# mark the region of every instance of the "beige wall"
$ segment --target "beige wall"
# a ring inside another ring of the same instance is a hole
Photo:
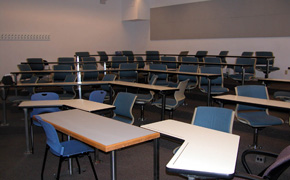
[[[249,51],[268,50],[273,51],[276,57],[275,65],[282,69],[278,72],[270,73],[270,78],[282,78],[289,79],[289,75],[283,74],[290,64],[288,58],[290,43],[290,37],[272,38],[248,38],[206,39],[170,40],[150,41],[150,21],[122,21],[122,1],[118,0],[108,0],[105,5],[100,4],[98,0],[38,0],[0,0],[0,33],[48,33],[52,36],[50,41],[0,41],[0,76],[1,76],[17,69],[16,65],[24,61],[29,57],[41,57],[50,61],[56,61],[57,57],[66,56],[73,56],[75,51],[88,51],[92,54],[95,54],[97,50],[104,50],[111,53],[117,50],[132,50],[136,53],[143,53],[147,50],[158,50],[162,53],[178,53],[182,50],[189,50],[193,55],[198,50],[208,50],[210,54],[216,54],[223,50],[229,50],[231,55],[240,55],[242,51]],[[151,7],[157,7],[171,5],[178,3],[184,3],[195,2],[198,0],[148,0]],[[229,59],[228,62],[234,62],[234,59]],[[256,76],[264,76],[260,72]]]

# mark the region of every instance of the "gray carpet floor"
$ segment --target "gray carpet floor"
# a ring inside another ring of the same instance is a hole
[[[25,146],[24,123],[24,116],[23,111],[14,104],[8,102],[7,113],[9,126],[0,126],[0,180],[20,180],[40,179],[40,175],[45,146],[45,135],[42,128],[35,127],[35,152],[31,155],[24,154]],[[117,153],[117,178],[120,180],[148,180],[153,179],[153,142],[148,142],[118,150]],[[262,130],[259,135],[259,145],[261,145],[263,150],[278,153],[284,148],[289,145],[290,135],[290,130],[288,122],[289,112],[270,110],[270,114],[280,117],[285,120],[285,125],[269,127]],[[195,106],[206,106],[206,95],[196,89],[186,93],[186,105],[180,107],[173,113],[173,119],[189,123],[190,124]],[[162,136],[160,140],[160,180],[170,180],[187,179],[177,174],[171,174],[166,171],[165,167],[172,156],[172,150],[176,147],[180,145],[182,141]],[[241,155],[244,150],[248,149],[248,145],[252,143],[253,132],[252,128],[235,120],[232,133],[241,136],[238,157],[236,167],[236,171],[245,172],[241,162]],[[67,162],[63,162],[61,179],[94,179],[92,171],[89,163],[87,157],[81,157],[80,162],[81,168],[83,172],[80,174],[75,170],[72,176],[67,174],[68,167]],[[101,162],[95,165],[96,171],[100,180],[110,180],[110,154],[99,151]],[[148,120],[141,122],[137,120],[133,124],[137,126],[148,123],[160,121],[160,109],[149,104],[145,106],[145,116]],[[57,172],[58,158],[49,153],[48,155],[46,167],[44,174],[45,180],[54,179],[54,174]],[[256,173],[273,160],[266,158],[266,163],[259,163],[255,162],[255,156],[249,158],[250,165]],[[133,111],[135,118],[140,117],[140,107],[135,105]],[[290,179],[290,170],[288,169],[279,179],[286,180]],[[234,95],[233,88],[236,84],[230,81],[227,85],[231,89],[230,93]],[[235,105],[225,104],[226,108],[234,109]],[[269,91],[270,95],[276,90],[271,88]],[[212,149],[212,153],[215,153],[215,149]],[[75,168],[77,164],[73,161]],[[168,118],[168,111],[165,117]],[[135,91],[130,89],[127,91]],[[2,115],[2,108],[0,112]],[[218,106],[218,104],[213,105]]]

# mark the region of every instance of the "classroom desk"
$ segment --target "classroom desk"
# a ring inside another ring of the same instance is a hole
[[[95,85],[102,85],[106,84],[112,86],[112,85],[119,86],[132,87],[146,89],[155,91],[159,92],[162,97],[163,107],[162,105],[161,112],[161,120],[165,119],[164,118],[165,111],[166,95],[175,91],[178,90],[177,88],[161,86],[145,84],[141,83],[136,83],[120,81],[90,81],[86,82],[65,82],[45,83],[23,83],[12,86],[8,86],[0,85],[2,89],[2,97],[6,97],[6,89],[10,87],[35,87],[64,86],[74,86]],[[6,98],[2,99],[3,113],[3,124],[8,125],[7,123],[6,108]],[[112,92],[110,92],[110,100],[112,104]]]
[[[26,149],[25,154],[31,154],[31,144],[30,139],[31,141],[29,130],[29,120],[30,118],[28,113],[28,109],[31,108],[38,108],[51,107],[55,107],[66,106],[82,110],[84,111],[93,112],[105,110],[113,109],[116,107],[115,106],[104,104],[82,99],[73,99],[71,100],[53,100],[33,101],[24,101],[19,104],[19,108],[23,108],[24,112],[25,120],[25,129]]]
[[[248,105],[263,107],[268,108],[273,108],[286,110],[290,110],[290,104],[289,102],[281,101],[276,100],[264,99],[249,97],[233,95],[222,95],[218,96],[214,96],[213,99],[217,100],[222,102],[222,106],[224,102],[234,103],[238,103]]]
[[[232,178],[235,172],[236,161],[238,152],[239,142],[240,137],[237,135],[222,132],[206,128],[201,127],[186,123],[169,119],[167,120],[145,125],[141,126],[141,127],[167,135],[176,138],[184,140],[184,142],[168,163],[166,166],[167,171],[175,173],[184,174],[189,174],[206,177],[215,178]]]
[[[131,125],[118,121],[105,117],[83,111],[75,109],[76,110],[70,110],[52,113],[43,114],[39,116],[45,121],[51,124],[58,130],[72,137],[90,145],[102,151],[111,153],[111,178],[112,180],[116,179],[116,150],[126,147],[144,142],[151,140],[154,140],[154,179],[159,179],[159,166],[158,162],[159,157],[158,140],[160,134],[155,132]]]

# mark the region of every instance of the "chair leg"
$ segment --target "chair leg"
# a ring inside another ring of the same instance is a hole
[[[75,157],[76,161],[78,166],[79,174],[81,173],[80,165],[78,159],[78,157]]]
[[[34,136],[33,127],[33,123],[31,119],[30,129],[31,135],[31,152],[33,155],[34,151]]]
[[[61,168],[62,163],[64,159],[64,158],[60,156],[59,161],[58,169],[57,174],[57,175],[56,179],[59,180]]]
[[[144,121],[145,120],[144,117],[144,104],[141,104],[141,115],[140,119],[139,117],[140,121]]]
[[[89,161],[91,165],[94,175],[96,180],[98,180],[98,178],[95,170],[94,165],[92,161],[92,159],[90,155],[91,154],[87,154],[87,155],[89,159]]]
[[[172,119],[173,119],[173,110],[170,110],[169,118]]]
[[[41,179],[43,180],[43,176],[46,162],[47,155],[49,148],[49,147],[50,146],[46,145],[45,153],[43,161],[42,169],[41,174]]]
[[[252,146],[251,144],[251,148],[254,149],[259,149],[262,147],[258,147],[258,134],[259,128],[254,128],[253,144]]]

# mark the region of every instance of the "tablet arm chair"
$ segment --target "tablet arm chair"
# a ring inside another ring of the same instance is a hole
[[[33,127],[34,125],[39,127],[42,125],[37,121],[33,120],[33,116],[36,115],[44,113],[57,112],[61,110],[57,107],[46,107],[44,108],[33,108],[33,109],[30,114],[31,122],[30,126],[31,132],[32,151],[33,154],[34,152],[34,134]],[[53,92],[42,92],[40,93],[36,93],[31,96],[31,101],[48,100],[59,100],[59,95]]]
[[[64,86],[62,87],[63,91],[63,94],[59,94],[59,96],[61,100],[74,99],[76,97],[76,93],[73,85],[69,85],[71,86]],[[77,77],[75,76],[77,75],[71,74],[69,75],[67,75],[64,81],[65,82],[75,82]]]
[[[119,93],[118,93],[113,104],[116,108],[113,110],[114,114],[112,118],[119,121],[129,124],[133,124],[134,122],[134,117],[132,111],[133,106],[137,97],[135,94],[125,92],[121,92]]]
[[[275,153],[258,150],[254,150],[250,149],[243,152],[242,157],[242,163],[247,173],[243,173],[237,172],[235,174],[234,180],[242,180],[246,179],[255,180],[265,179],[272,180],[276,180],[282,175],[285,170],[289,168],[290,164],[290,146],[287,146],[287,147],[283,149],[280,153],[281,154],[275,154]],[[247,161],[246,158],[249,155],[258,155],[275,158],[274,162],[267,167],[259,173],[257,175],[252,173]]]
[[[232,133],[234,118],[234,111],[230,109],[225,108],[217,107],[200,106],[196,108],[193,115],[191,124],[198,126],[228,133]],[[186,174],[181,174],[184,176],[188,178],[188,180],[194,180],[192,179],[198,178],[202,179],[202,177]],[[173,150],[174,155],[177,151],[178,151],[179,147],[178,147]]]
[[[208,52],[209,51],[197,51],[195,57],[197,57],[199,62],[204,62],[204,58],[207,56]]]
[[[93,70],[89,72],[84,72],[83,75],[82,80],[85,81],[98,81],[99,72],[97,70],[97,65],[95,64],[83,64],[82,66],[83,70]]]
[[[103,103],[106,95],[107,94],[106,91],[102,90],[96,90],[94,91],[93,91],[90,93],[89,100],[92,101],[100,103]]]
[[[133,62],[135,59],[133,51],[125,50],[126,51],[122,51],[122,54],[127,57],[129,62]]]
[[[149,103],[150,101],[151,103],[154,97],[154,93],[155,95],[154,91],[149,91],[149,93],[147,94],[137,94],[137,98],[135,102],[135,104],[141,105],[141,117],[139,119],[140,121],[144,121],[145,120],[144,117],[144,108],[145,104]],[[153,85],[154,85],[158,77],[157,75],[153,75],[150,80],[148,84]]]
[[[94,152],[94,149],[83,143],[77,140],[73,140],[60,142],[58,136],[58,135],[54,127],[50,124],[42,120],[40,116],[35,116],[36,120],[39,121],[43,128],[45,132],[46,136],[46,146],[44,158],[42,168],[41,175],[41,179],[43,179],[44,171],[46,162],[47,154],[49,149],[52,154],[59,157],[59,163],[58,168],[57,175],[56,179],[59,179],[60,175],[61,168],[62,162],[68,158],[76,158],[76,161],[78,166],[79,174],[81,172],[79,163],[78,159],[78,155],[79,156],[87,155],[94,174],[95,179],[98,179],[93,163],[91,157],[89,153]]]
[[[27,90],[28,94],[29,95],[13,96],[9,96],[7,97],[7,101],[9,101],[15,103],[19,103],[23,101],[27,101],[31,99],[32,94],[36,93],[35,92],[35,86],[31,86],[33,87],[28,87],[24,89]],[[37,83],[39,79],[38,77],[33,75],[26,83],[35,83],[35,84]]]
[[[258,131],[269,126],[280,125],[284,124],[282,119],[268,114],[268,109],[260,107],[244,105],[237,104],[236,109],[236,118],[241,122],[248,125],[254,129],[253,145],[249,147],[255,149],[259,148],[258,147]],[[243,86],[239,86],[235,87],[236,95],[263,99],[269,99],[268,94],[268,92],[266,86],[260,85],[245,85]]]
[[[174,98],[169,98],[171,97],[166,98],[165,110],[169,110],[170,112],[169,118],[172,119],[173,117],[173,111],[177,108],[184,103],[185,99],[186,98],[184,93],[187,86],[187,84],[189,80],[188,79],[184,81],[180,81],[177,88],[180,90],[175,91],[174,96]],[[151,104],[159,108],[162,108],[162,99],[158,99],[158,100]]]
[[[150,72],[149,73],[149,77],[148,75],[149,80],[155,73],[158,77],[158,78],[156,82],[156,85],[168,86],[168,74],[166,73]],[[167,66],[164,64],[150,64],[149,67],[150,70],[154,70],[167,71]]]
[[[133,70],[131,71],[119,71],[119,79],[120,81],[133,82],[138,82],[138,74],[137,70],[138,68],[138,64],[136,63],[124,63],[120,64],[120,69],[123,70]]]
[[[269,51],[257,51],[256,54],[257,59],[256,64],[256,68],[258,71],[262,71],[265,75],[265,78],[268,78],[269,73],[273,72],[274,71],[280,70],[280,68],[278,67],[274,67],[274,58],[268,58],[268,59],[265,57],[274,57],[273,52]],[[268,65],[268,70],[267,68]]]
[[[111,94],[113,98],[115,94],[115,92],[111,86],[109,85],[101,85],[101,87],[100,85],[101,89],[106,91],[107,93],[106,98],[105,96],[105,100],[109,100],[110,98],[110,92],[113,94]],[[117,76],[114,74],[105,74],[102,80],[103,81],[115,81],[115,80]]]
[[[177,77],[178,82],[183,81],[187,79],[189,79],[186,89],[188,90],[195,89],[193,88],[197,87],[198,83],[198,78],[196,76],[188,75],[178,74]],[[198,71],[198,66],[196,65],[189,65],[183,64],[179,66],[179,72],[180,72],[197,73]]]
[[[249,81],[255,78],[255,72],[256,60],[253,58],[237,58],[236,63],[237,64],[246,65],[250,65],[249,67],[245,67],[244,70],[244,81]],[[234,66],[234,74],[228,76],[237,81],[242,81],[243,79],[243,70],[241,66]]]

